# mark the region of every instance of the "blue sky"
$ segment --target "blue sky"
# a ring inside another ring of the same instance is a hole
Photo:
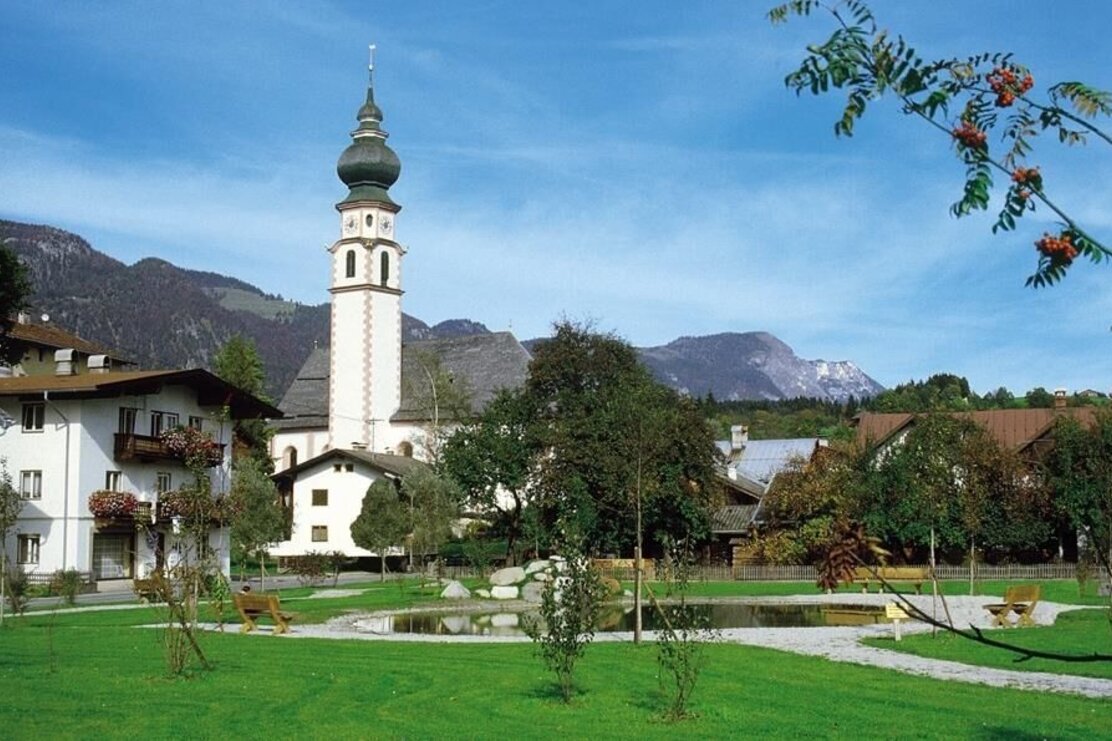
[[[558,317],[590,318],[641,346],[723,331],[770,330],[806,358],[852,359],[885,386],[943,371],[966,375],[979,393],[996,388],[1112,388],[1112,266],[1079,265],[1061,286],[1035,292],[1022,284],[1035,265],[1034,241],[1046,226],[1035,221],[1019,235],[992,236],[990,216],[954,221],[947,208],[960,192],[962,172],[945,139],[882,102],[847,140],[832,136],[838,98],[795,97],[782,83],[809,43],[824,40],[830,26],[823,18],[770,27],[764,2],[195,2],[0,2],[0,216],[69,228],[121,261],[158,256],[185,267],[223,272],[304,303],[326,302],[327,264],[322,247],[339,236],[334,204],[346,194],[334,171],[365,89],[367,44],[378,44],[377,96],[404,172],[390,193],[403,205],[397,236],[407,246],[405,311],[430,322],[465,316],[525,338],[541,335]],[[1112,7],[1104,2],[880,2],[873,3],[882,24],[908,37],[927,58],[1009,49],[1032,68],[1038,82],[1077,79],[1112,89]],[[1077,151],[1047,145],[1037,158],[1048,184],[1106,243],[1112,239],[1112,148],[1092,143]]]

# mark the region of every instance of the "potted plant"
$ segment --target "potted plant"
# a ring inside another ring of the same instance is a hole
[[[138,506],[138,500],[134,493],[105,490],[97,490],[90,494],[88,502],[89,510],[97,520],[113,520],[133,518]]]

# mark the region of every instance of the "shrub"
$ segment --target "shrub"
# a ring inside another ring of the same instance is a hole
[[[569,554],[566,571],[555,579],[547,583],[543,592],[539,619],[534,618],[524,621],[524,630],[534,643],[544,662],[555,675],[564,703],[570,702],[574,688],[573,676],[575,664],[582,656],[588,644],[592,641],[606,591],[598,572],[584,556]]]
[[[75,569],[68,569],[55,571],[51,579],[51,592],[63,597],[66,603],[71,606],[75,604],[77,595],[81,593],[84,585],[84,580],[80,572]]]
[[[17,615],[23,614],[29,602],[30,593],[27,574],[17,567],[11,567],[7,573],[0,576],[6,580],[6,597],[10,610]]]
[[[315,584],[324,578],[330,567],[330,554],[312,551],[305,554],[285,559],[285,563],[289,571],[295,574],[300,584],[305,585]]]

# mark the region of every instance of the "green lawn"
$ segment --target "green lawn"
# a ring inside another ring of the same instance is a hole
[[[699,717],[673,726],[658,719],[662,709],[654,647],[607,643],[591,646],[581,666],[579,696],[570,708],[558,703],[549,677],[527,645],[468,645],[341,641],[207,634],[203,643],[217,667],[182,681],[165,678],[157,631],[131,627],[157,619],[157,608],[58,615],[40,614],[10,621],[0,634],[0,724],[5,738],[274,736],[282,738],[419,737],[529,738],[732,737],[1086,738],[1108,737],[1112,728],[1112,702],[952,683],[767,650],[722,644],[711,647],[693,705]],[[432,597],[374,583],[364,596],[335,599],[299,599],[310,590],[287,590],[282,600],[303,624],[354,609],[364,610],[412,604]],[[700,586],[708,593],[734,593],[732,584]],[[1053,628],[1010,632],[1026,636],[1053,635]],[[50,641],[56,657],[56,672],[50,672]]]
[[[1007,669],[1074,674],[1112,679],[1112,662],[1078,663],[1038,659],[1016,662],[1016,654],[981,644],[947,633],[941,633],[934,637],[928,634],[909,636],[899,643],[890,638],[868,640],[870,645],[928,657]],[[1086,609],[1060,614],[1054,626],[1019,629],[986,631],[988,637],[1028,648],[1074,655],[1112,654],[1112,626],[1107,609]]]

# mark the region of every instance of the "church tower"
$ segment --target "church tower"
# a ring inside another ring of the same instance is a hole
[[[351,134],[352,142],[342,154],[336,167],[339,178],[350,189],[346,198],[336,205],[340,218],[340,239],[328,248],[331,258],[331,318],[329,404],[329,446],[333,448],[361,448],[381,452],[389,442],[389,420],[399,407],[401,386],[401,259],[406,250],[394,240],[399,207],[387,193],[401,172],[398,156],[386,145],[387,133],[380,127],[384,116],[374,99],[372,62],[366,100],[357,112],[358,126]]]

